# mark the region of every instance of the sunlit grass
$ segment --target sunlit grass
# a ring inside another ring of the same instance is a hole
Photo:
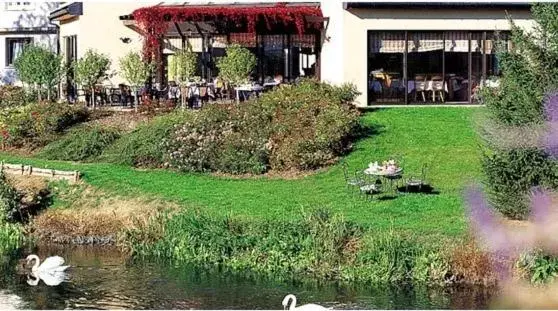
[[[345,188],[341,166],[337,165],[310,176],[294,180],[286,180],[266,178],[240,179],[224,178],[200,174],[184,174],[162,170],[137,170],[127,167],[101,163],[85,164],[24,158],[3,153],[0,158],[8,162],[30,164],[50,168],[80,170],[86,182],[107,191],[126,196],[150,196],[175,201],[190,207],[197,207],[220,214],[230,213],[247,217],[261,217],[281,220],[296,216],[298,211],[315,207],[326,207],[344,215],[346,219],[353,220],[374,230],[395,230],[430,236],[460,236],[465,232],[466,224],[462,203],[462,190],[465,184],[481,177],[478,146],[478,139],[472,127],[472,118],[477,108],[424,107],[426,108],[413,108],[386,109],[365,113],[361,122],[377,131],[355,144],[354,151],[344,158],[352,170],[366,168],[369,162],[385,160],[391,157],[401,159],[406,174],[418,174],[423,163],[430,164],[429,178],[435,189],[441,193],[435,195],[407,194],[392,200],[366,201]]]

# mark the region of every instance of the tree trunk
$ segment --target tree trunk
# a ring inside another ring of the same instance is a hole
[[[35,86],[38,92],[38,101],[41,102],[42,100],[41,91],[40,87],[38,87],[35,83]]]
[[[95,106],[95,88],[93,88],[95,87],[91,88],[91,106],[94,111],[96,107]]]
[[[49,101],[50,103],[51,99],[51,94],[50,87],[48,87],[47,90],[47,101]]]
[[[138,88],[136,88],[138,87],[134,88],[134,95],[135,104],[134,106],[136,114],[138,111],[139,102],[138,93]]]

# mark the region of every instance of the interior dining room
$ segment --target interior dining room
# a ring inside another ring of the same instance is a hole
[[[498,50],[505,50],[510,48],[509,32],[481,31],[368,31],[368,97],[371,104],[377,103],[386,104],[474,104],[477,100],[479,87],[488,79],[496,79],[499,74],[496,55]]]

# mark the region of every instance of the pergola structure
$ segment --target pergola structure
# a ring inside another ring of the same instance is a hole
[[[274,47],[277,55],[279,47],[284,55],[280,57],[284,64],[283,74],[286,79],[295,79],[298,73],[292,66],[300,60],[293,59],[293,53],[299,56],[312,53],[315,75],[319,77],[319,58],[322,40],[322,32],[328,19],[323,17],[318,3],[300,3],[247,3],[192,5],[185,3],[178,5],[159,5],[137,9],[131,15],[119,16],[124,25],[142,34],[144,38],[143,53],[146,58],[155,60],[158,65],[157,82],[164,82],[164,60],[163,51],[168,40],[180,43],[178,48],[185,48],[191,39],[201,40],[201,77],[207,79],[212,78],[214,69],[213,60],[215,46],[222,47],[233,42],[250,48],[256,55],[258,59],[257,77],[262,80],[265,72],[271,70],[265,66],[270,63],[269,56]]]

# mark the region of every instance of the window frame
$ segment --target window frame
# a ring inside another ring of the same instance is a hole
[[[31,37],[9,37],[5,39],[5,63],[6,67],[13,67],[13,63],[15,60],[13,53],[12,46],[12,42],[19,42],[23,41],[25,46],[25,44],[33,44],[35,38]]]

